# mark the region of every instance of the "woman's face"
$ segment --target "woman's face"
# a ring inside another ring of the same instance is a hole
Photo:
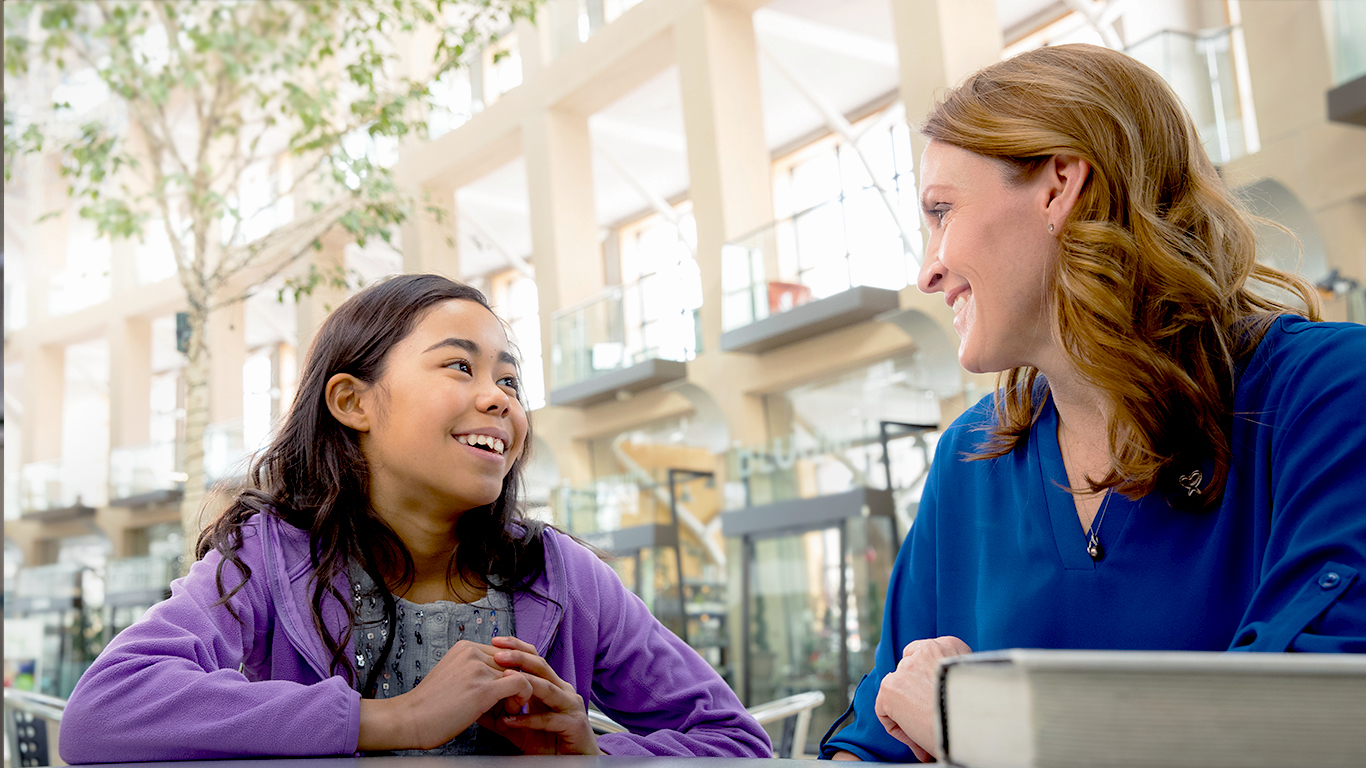
[[[463,511],[492,503],[500,495],[504,478],[523,449],[527,431],[527,417],[518,397],[517,368],[501,324],[489,310],[474,301],[450,300],[429,309],[410,334],[387,353],[381,379],[362,393],[369,428],[360,434],[360,447],[366,458],[371,476],[371,498],[377,509]]]
[[[923,154],[921,202],[931,235],[917,285],[925,293],[942,292],[954,313],[954,326],[960,337],[959,360],[964,369],[976,373],[993,372],[1024,365],[1046,367],[1054,354],[1052,327],[1054,322],[1046,292],[1057,249],[1055,235],[1049,232],[1049,202],[1053,196],[1045,172],[1022,184],[1012,185],[1006,179],[1007,166],[1001,162],[943,142],[931,141]]]

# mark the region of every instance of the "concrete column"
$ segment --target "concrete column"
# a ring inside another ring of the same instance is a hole
[[[524,19],[519,19],[514,25],[518,46],[518,52],[521,59],[523,82],[528,82],[537,76],[548,63],[548,35],[543,33],[546,27],[546,23],[543,18],[538,25]]]
[[[548,56],[541,59],[542,66],[561,57],[569,50],[580,43],[578,27],[578,0],[549,0],[538,11],[539,24]]]
[[[137,289],[138,285],[137,275],[136,252],[138,244],[136,240],[124,238],[113,238],[111,242],[111,262],[110,266],[111,278],[110,295],[115,299]]]
[[[1319,4],[1284,0],[1261,0],[1239,3],[1246,46],[1249,75],[1260,138],[1265,148],[1299,131],[1324,123],[1326,116],[1326,93],[1333,85],[1327,45]],[[1301,55],[1288,57],[1286,52],[1296,52]]]
[[[211,392],[209,424],[213,424],[241,418],[243,410],[243,395],[242,372],[246,357],[244,311],[244,302],[237,303],[211,313],[209,318],[207,343],[210,351],[210,370]]]
[[[150,440],[152,359],[151,323],[145,317],[116,319],[111,323],[108,339],[110,354],[109,384],[110,426],[109,445],[114,447],[144,444]]]
[[[586,116],[572,111],[552,108],[529,116],[523,126],[523,145],[528,177],[528,199],[542,338],[542,350],[548,376],[554,368],[552,355],[553,333],[552,317],[560,308],[576,304],[599,294],[604,288],[603,265],[594,200],[591,143]],[[548,381],[547,390],[555,385]]]
[[[31,347],[25,355],[24,428],[22,432],[22,459],[24,463],[55,460],[61,457],[62,432],[65,386],[65,348],[57,345]]]
[[[419,197],[416,210],[403,226],[402,233],[403,270],[408,273],[438,273],[454,278],[459,276],[460,270],[457,240],[455,190],[442,187],[429,187],[423,189]]]
[[[914,126],[921,122],[944,88],[955,85],[972,72],[1000,60],[1003,43],[994,0],[891,0],[895,41],[898,47],[901,95],[908,121]],[[920,170],[920,157],[927,142],[917,131],[912,131],[911,138],[916,175]]]
[[[296,320],[299,363],[300,370],[317,331],[330,312],[346,299],[346,291],[332,287],[325,281],[316,287],[310,295],[300,297],[296,304]],[[312,264],[325,274],[333,274],[337,268],[345,265],[344,249],[346,242],[344,235],[334,233],[323,237],[323,250],[312,253]],[[238,380],[239,384],[238,403],[242,399],[240,387],[241,376],[239,364]]]
[[[697,257],[705,302],[701,310],[704,348],[717,349],[721,327],[721,246],[727,241],[770,223],[773,218],[771,160],[765,137],[756,48],[751,13],[708,2],[682,19],[675,28],[691,188],[698,235]]]
[[[722,317],[721,249],[724,243],[773,221],[771,159],[764,130],[756,45],[751,12],[717,3],[706,3],[680,19],[674,30],[681,86],[691,190],[698,237],[697,255],[704,299],[701,316],[703,354],[691,365],[697,375],[690,377],[699,382],[724,380],[728,356],[719,352]],[[761,400],[738,387],[709,388],[725,416],[733,438],[742,442],[758,442],[767,438]]]

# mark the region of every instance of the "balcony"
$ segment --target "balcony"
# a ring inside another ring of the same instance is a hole
[[[552,388],[547,399],[552,406],[588,406],[686,378],[686,361],[695,358],[701,342],[696,310],[700,304],[700,284],[695,268],[689,273],[682,269],[648,275],[631,284],[614,287],[584,304],[556,313],[552,320]]]
[[[859,323],[898,308],[898,291],[909,283],[916,267],[906,240],[878,190],[870,187],[810,208],[722,246],[723,328],[720,344],[722,351],[760,353],[809,337]]]
[[[222,481],[233,482],[242,480],[247,476],[257,445],[253,445],[249,448],[243,419],[236,419],[208,425],[204,430],[204,472],[206,486]],[[265,436],[261,436],[260,445],[266,442]]]
[[[1215,164],[1225,164],[1248,153],[1247,128],[1239,92],[1239,76],[1235,69],[1233,48],[1238,28],[1230,27],[1199,34],[1170,30],[1159,32],[1127,47],[1124,52],[1160,73],[1181,99],[1197,125],[1205,149]]]
[[[1366,127],[1366,4],[1353,0],[1336,0],[1328,5],[1331,9],[1334,58],[1334,87],[1327,94],[1329,120]]]
[[[708,522],[719,512],[719,493],[713,473],[679,468],[656,468],[652,474],[640,468],[630,475],[599,479],[584,487],[561,486],[554,495],[555,520],[564,529],[612,555],[609,561],[627,587],[639,597],[658,620],[701,654],[724,678],[729,676],[726,623],[725,584],[721,581],[720,547]]]
[[[96,507],[105,501],[103,473],[67,460],[54,460],[21,465],[19,483],[19,503],[23,519],[51,522],[60,522],[93,517]]]
[[[178,503],[183,495],[185,475],[183,471],[183,458],[177,441],[164,441],[140,445],[116,447],[110,452],[109,488],[110,506],[138,508],[167,503]]]

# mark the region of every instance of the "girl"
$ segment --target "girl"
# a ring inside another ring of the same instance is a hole
[[[434,275],[405,275],[371,286],[343,304],[323,324],[308,356],[294,405],[277,437],[252,468],[253,483],[199,539],[199,561],[172,588],[172,596],[115,639],[77,684],[62,721],[60,753],[70,763],[427,750],[442,754],[623,754],[768,756],[770,741],[727,686],[700,657],[660,625],[595,555],[565,535],[518,516],[516,506],[530,432],[505,331],[478,290]],[[586,719],[586,697],[631,731],[595,737]]]

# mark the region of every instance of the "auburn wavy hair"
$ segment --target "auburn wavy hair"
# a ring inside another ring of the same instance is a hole
[[[311,605],[314,627],[331,655],[332,671],[353,680],[357,671],[344,651],[358,620],[350,600],[333,586],[353,562],[359,564],[377,585],[386,585],[385,574],[396,574],[400,585],[412,584],[415,564],[398,535],[375,511],[369,500],[370,472],[356,432],[334,419],[324,399],[327,383],[336,373],[348,373],[369,384],[377,384],[384,375],[390,350],[409,335],[431,309],[450,300],[472,301],[493,312],[481,291],[438,275],[406,274],[378,282],[345,301],[325,320],[311,345],[291,410],[268,447],[255,460],[250,470],[251,487],[240,492],[226,511],[202,532],[197,543],[197,558],[218,550],[217,586],[224,606],[253,574],[239,556],[245,523],[255,514],[268,514],[309,533],[311,548]],[[492,504],[464,512],[455,526],[460,546],[454,549],[448,566],[448,578],[456,574],[510,594],[527,588],[544,570],[543,524],[521,517],[521,490],[532,437],[529,418],[522,452],[504,478],[500,495]],[[346,612],[347,624],[338,637],[330,635],[322,618],[326,600],[336,600]],[[374,697],[377,672],[384,664],[372,664],[361,690],[366,698]],[[243,576],[231,591],[224,590],[224,568],[231,562]],[[380,589],[386,616],[393,625],[397,606],[389,589]],[[394,635],[390,632],[380,655],[381,662],[390,652]]]
[[[1051,156],[1072,155],[1088,161],[1091,173],[1058,236],[1060,250],[1048,282],[1057,341],[1083,377],[1107,394],[1113,412],[1107,430],[1113,469],[1102,479],[1089,479],[1089,493],[1113,487],[1131,499],[1162,491],[1176,506],[1209,507],[1222,495],[1229,469],[1236,367],[1254,350],[1275,318],[1288,312],[1319,320],[1317,293],[1306,279],[1257,263],[1253,221],[1223,182],[1203,148],[1194,122],[1162,76],[1125,54],[1092,45],[1075,44],[1037,49],[981,69],[934,105],[921,128],[923,135],[1003,162],[1008,184],[1030,181]],[[998,378],[995,422],[974,458],[995,458],[1009,453],[1028,435],[1047,393],[1047,382],[1036,368],[1022,367],[1003,371]],[[1207,480],[1194,498],[1177,492],[1179,475],[1201,466]],[[1304,306],[1291,306],[1252,291],[1252,280],[1298,297]]]

